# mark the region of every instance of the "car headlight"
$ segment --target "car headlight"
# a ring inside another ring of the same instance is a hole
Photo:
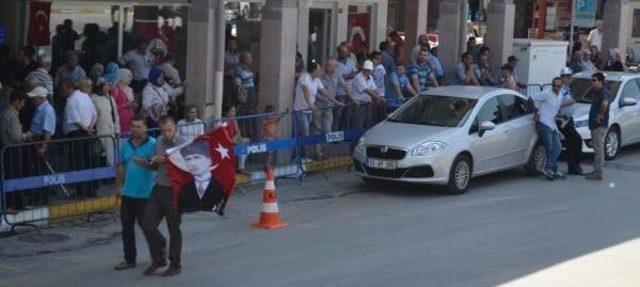
[[[586,120],[575,121],[575,128],[588,127],[589,124],[588,119]]]
[[[361,136],[358,141],[358,143],[356,147],[356,150],[359,152],[364,152],[365,150],[365,137],[363,136]]]
[[[424,142],[426,143],[422,143],[415,147],[412,151],[412,156],[426,156],[435,155],[440,153],[444,150],[446,146],[444,143],[438,142]]]

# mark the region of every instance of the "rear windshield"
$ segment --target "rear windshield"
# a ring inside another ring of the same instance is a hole
[[[477,101],[474,99],[470,99],[458,97],[441,96],[433,95],[420,95],[413,98],[411,101],[404,105],[387,120],[393,122],[422,125],[438,126],[445,127],[454,127],[462,125],[473,109]]]

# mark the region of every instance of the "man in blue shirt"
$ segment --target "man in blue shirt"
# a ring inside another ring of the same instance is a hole
[[[402,64],[398,64],[396,70],[390,76],[390,80],[393,88],[388,90],[392,91],[391,95],[395,96],[395,98],[389,98],[386,100],[390,103],[398,102],[399,103],[403,102],[408,98],[412,97],[418,94],[413,88],[410,83],[409,79],[406,74],[406,67]]]
[[[605,160],[604,150],[605,138],[608,129],[609,117],[609,100],[611,99],[611,95],[605,85],[605,77],[603,73],[599,72],[593,74],[591,78],[592,82],[592,87],[585,93],[591,93],[594,95],[589,113],[589,118],[588,122],[591,133],[592,140],[592,144],[594,151],[594,171],[586,175],[585,179],[590,180],[601,181],[603,178],[603,168]]]
[[[44,157],[46,150],[46,145],[47,143],[55,133],[56,121],[56,116],[55,111],[47,99],[48,91],[42,87],[37,87],[27,93],[35,109],[30,128],[25,137],[27,140],[34,141],[41,141],[45,143],[37,148],[37,152],[39,156]]]
[[[414,89],[419,93],[427,90],[430,85],[434,87],[438,87],[438,83],[434,74],[433,69],[430,64],[427,60],[429,56],[429,51],[426,47],[419,51],[417,62],[410,67],[409,71]]]
[[[116,183],[121,199],[121,208],[120,212],[122,228],[122,237],[124,248],[124,260],[113,268],[119,270],[134,268],[136,264],[135,224],[136,220],[141,224],[144,213],[144,209],[154,185],[154,175],[153,171],[145,167],[145,163],[154,155],[156,142],[153,138],[147,136],[145,118],[136,116],[131,119],[130,124],[131,138],[123,143],[120,149],[120,162],[117,166]]]

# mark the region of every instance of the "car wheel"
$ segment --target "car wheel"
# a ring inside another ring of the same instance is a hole
[[[620,137],[620,133],[618,129],[614,127],[614,128],[609,129],[609,130],[606,135],[604,144],[605,158],[607,160],[612,160],[616,158],[619,152],[621,144]]]
[[[472,173],[472,168],[471,159],[466,155],[459,155],[454,161],[451,168],[448,183],[446,187],[446,192],[449,194],[460,194],[465,193],[468,186],[470,182]]]
[[[528,175],[533,176],[539,176],[546,166],[546,151],[543,145],[538,142],[533,149],[530,155],[527,163],[525,169]]]

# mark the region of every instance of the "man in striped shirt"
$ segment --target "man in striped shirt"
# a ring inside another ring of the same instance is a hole
[[[409,71],[411,78],[412,84],[415,90],[419,93],[419,92],[427,90],[429,86],[438,87],[438,83],[434,74],[434,70],[431,66],[427,60],[429,56],[429,51],[427,48],[423,48],[418,55],[418,59],[416,63],[410,66]]]
[[[39,85],[47,89],[48,93],[48,99],[51,100],[54,92],[53,84],[53,80],[49,72],[51,68],[51,59],[48,57],[41,57],[39,60],[39,67],[28,75],[27,78],[34,78]]]

